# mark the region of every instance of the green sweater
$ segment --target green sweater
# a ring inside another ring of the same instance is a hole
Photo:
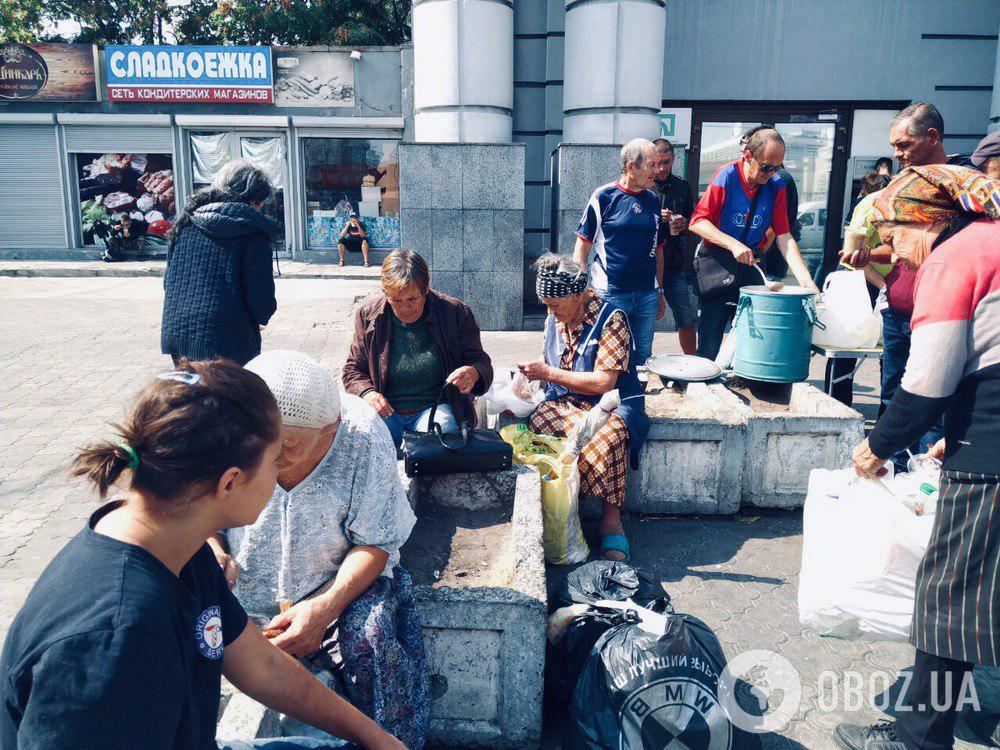
[[[432,338],[427,321],[424,317],[411,324],[402,323],[392,312],[392,342],[390,347],[386,383],[383,394],[395,411],[420,412],[436,404],[446,377],[442,361]]]

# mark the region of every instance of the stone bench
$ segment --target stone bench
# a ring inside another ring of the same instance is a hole
[[[410,480],[408,492],[419,520],[402,552],[400,561],[413,575],[418,609],[423,623],[432,692],[430,741],[435,744],[518,748],[536,746],[540,736],[545,639],[546,600],[539,476],[533,468],[515,466],[512,470],[477,474],[458,474]]]
[[[743,505],[770,508],[802,507],[812,468],[838,469],[849,465],[853,447],[863,439],[863,416],[805,382],[788,386],[748,385],[736,380],[729,385],[692,383],[683,391],[653,386],[646,400],[651,427],[639,472],[631,472],[625,508],[640,514],[733,514]]]
[[[416,604],[421,618],[431,682],[432,703],[429,742],[434,745],[522,748],[536,747],[540,738],[545,640],[546,600],[539,476],[534,469],[519,466],[507,471],[411,479],[404,476],[400,465],[401,478],[419,520],[400,556],[414,579]],[[224,691],[218,737],[225,739],[246,739],[277,735],[277,715],[229,686]]]
[[[735,379],[730,386],[719,383],[692,383],[680,390],[666,387],[651,373],[646,405],[651,424],[638,472],[629,471],[625,510],[640,514],[735,514],[743,506],[770,508],[802,507],[806,493],[809,473],[813,468],[837,469],[850,465],[851,451],[863,438],[863,416],[807,383],[781,386],[755,384],[752,388]],[[601,517],[600,500],[583,496],[580,513],[587,518]],[[504,425],[522,421],[503,414],[492,418],[493,424]]]

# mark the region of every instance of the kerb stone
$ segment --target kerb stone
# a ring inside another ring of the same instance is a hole
[[[744,445],[749,413],[745,406],[720,384],[691,383],[683,393],[666,387],[646,397],[647,411],[651,424],[638,471],[631,473],[624,508],[631,512],[646,514],[731,514],[737,512],[741,499]],[[656,390],[655,381],[650,383],[652,392]]]
[[[540,737],[546,614],[546,596],[542,542],[540,480],[534,468],[517,466],[502,472],[445,475],[411,480],[407,489],[418,517],[434,510],[436,520],[447,522],[449,509],[471,511],[510,508],[510,525],[497,527],[496,539],[487,544],[493,558],[489,566],[504,569],[502,585],[439,586],[415,580],[415,597],[423,625],[432,692],[430,743],[451,746],[509,748],[536,748]],[[407,550],[404,546],[402,564],[407,567]]]
[[[864,437],[863,416],[807,383],[798,383],[793,385],[788,410],[769,410],[754,404],[747,407],[751,412],[747,428],[746,447],[742,499],[744,504],[761,507],[784,508],[803,507],[810,471],[815,468],[838,469],[850,466],[852,450]]]

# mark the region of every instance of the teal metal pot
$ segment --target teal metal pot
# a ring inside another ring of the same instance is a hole
[[[814,292],[801,287],[784,287],[775,293],[762,285],[741,288],[732,328],[736,338],[736,344],[732,367],[735,374],[750,380],[780,383],[792,383],[806,380],[808,376],[812,330],[817,323]]]

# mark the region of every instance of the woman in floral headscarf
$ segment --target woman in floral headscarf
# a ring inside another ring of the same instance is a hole
[[[868,229],[867,252],[863,253],[856,267],[860,267],[869,261],[895,264],[884,279],[888,309],[883,310],[885,350],[883,359],[882,388],[880,415],[886,410],[900,384],[911,348],[911,319],[913,314],[915,274],[910,268],[919,264],[920,259],[927,256],[935,242],[940,243],[961,230],[978,217],[994,216],[998,213],[997,196],[998,185],[976,170],[944,164],[906,168],[875,200],[866,223]],[[920,452],[943,437],[943,425],[938,421],[911,446],[906,446],[892,457],[897,472],[906,470],[907,452]],[[914,256],[917,262],[908,264],[903,262],[908,254]]]
[[[910,354],[901,386],[868,438],[854,449],[854,464],[859,476],[877,477],[892,454],[915,440],[943,414],[945,427],[944,457],[933,532],[918,572],[911,640],[917,649],[912,681],[906,695],[909,706],[896,723],[862,727],[842,724],[836,731],[843,746],[855,749],[876,744],[885,750],[952,747],[956,708],[974,664],[1000,666],[1000,616],[993,615],[1000,593],[1000,462],[995,453],[1000,439],[1000,255],[1000,184],[970,169],[946,165],[907,168],[876,201],[872,218],[882,242],[891,249],[894,260],[917,270]]]

